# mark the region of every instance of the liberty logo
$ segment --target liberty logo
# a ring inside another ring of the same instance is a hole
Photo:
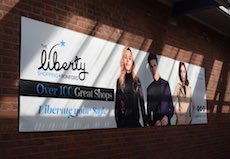
[[[43,49],[41,55],[41,66],[37,68],[39,69],[37,70],[41,70],[41,69],[45,71],[48,70],[56,70],[54,71],[68,70],[70,69],[79,71],[79,72],[78,76],[80,80],[83,80],[87,77],[85,76],[89,73],[86,70],[86,64],[82,62],[80,62],[81,58],[77,56],[76,55],[73,61],[67,61],[60,63],[62,62],[58,61],[58,52],[54,49],[59,46],[64,47],[65,47],[65,42],[62,40],[60,43],[56,44],[50,49],[49,53],[47,53],[46,49]]]

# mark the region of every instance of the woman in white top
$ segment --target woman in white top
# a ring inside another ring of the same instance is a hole
[[[176,124],[178,125],[189,124],[193,121],[192,120],[194,109],[194,103],[192,97],[192,91],[190,85],[189,87],[189,82],[187,78],[187,71],[184,63],[182,62],[180,62],[179,67],[179,76],[180,80],[178,83],[174,92],[174,101],[178,101],[178,105],[174,105],[175,109],[176,119]]]

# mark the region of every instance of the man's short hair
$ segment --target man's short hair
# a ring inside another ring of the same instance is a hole
[[[156,60],[156,61],[158,65],[158,62],[156,54],[150,53],[149,52],[148,59],[148,60],[149,65],[151,60]]]

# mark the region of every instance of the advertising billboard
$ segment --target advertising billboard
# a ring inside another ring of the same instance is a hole
[[[156,55],[151,58],[149,53],[88,35],[21,16],[21,42],[20,65],[19,123],[19,131],[23,132],[40,131],[56,131],[90,129],[115,128],[120,127],[140,127],[156,125],[195,124],[202,124],[207,123],[205,87],[205,75],[204,68],[162,56]],[[160,84],[156,82],[160,80]]]

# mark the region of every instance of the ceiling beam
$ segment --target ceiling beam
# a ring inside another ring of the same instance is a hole
[[[178,1],[174,2],[174,4],[172,12],[173,15],[181,15],[194,12],[197,11],[203,10],[211,7],[217,7],[219,4],[214,0],[186,0],[182,1]]]

